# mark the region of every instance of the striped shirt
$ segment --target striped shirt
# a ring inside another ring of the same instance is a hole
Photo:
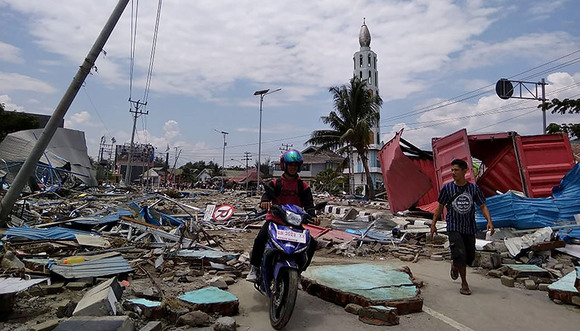
[[[458,186],[453,181],[444,185],[439,194],[438,202],[446,207],[447,211],[446,220],[446,227],[448,232],[455,231],[465,234],[476,234],[475,209],[475,204],[480,206],[485,202],[485,198],[479,187],[475,184],[468,182],[463,186]]]

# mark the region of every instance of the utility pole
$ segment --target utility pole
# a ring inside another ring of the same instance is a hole
[[[282,144],[280,149],[281,153],[285,153],[284,152],[289,150],[292,146],[293,148],[293,144]]]
[[[135,109],[131,108],[129,111],[134,114],[133,123],[132,135],[131,140],[127,165],[125,180],[125,186],[131,186],[132,158],[134,146],[134,139],[136,128],[136,124],[137,118],[141,115],[147,115],[148,111],[143,112],[139,107],[147,105],[147,102],[141,104],[140,100],[134,101],[130,99],[128,101],[133,104]]]
[[[260,97],[259,112],[259,136],[258,151],[257,174],[257,186],[256,190],[259,195],[260,189],[260,179],[261,157],[261,138],[262,116],[262,107],[264,96],[270,94],[277,92],[281,90],[281,88],[278,88],[278,89],[271,91],[269,89],[261,90],[254,92],[254,96],[259,95]]]
[[[11,212],[14,204],[18,198],[41,157],[52,138],[55,132],[65,115],[94,64],[123,12],[129,0],[119,0],[117,4],[83,62],[55,110],[29,155],[21,168],[8,191],[1,202],[0,215],[0,228],[5,226],[6,219]]]
[[[175,149],[176,156],[175,157],[173,167],[171,173],[172,171],[173,177],[172,175],[173,182],[173,186],[174,188],[176,183],[176,179],[175,170],[177,161],[182,151],[182,149],[179,149],[179,153],[178,154],[177,150],[179,146],[176,146]]]
[[[245,158],[241,159],[246,161],[246,191],[248,191],[249,177],[250,177],[248,171],[248,161],[252,160],[250,152],[244,152],[244,157]]]
[[[222,162],[222,167],[221,186],[223,189],[224,185],[224,178],[223,178],[225,174],[225,149],[227,145],[226,140],[226,135],[230,133],[224,131],[220,131],[216,129],[213,130],[215,131],[222,134],[223,136],[223,143]]]

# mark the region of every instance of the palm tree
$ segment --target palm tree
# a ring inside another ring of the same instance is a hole
[[[349,85],[336,86],[329,89],[333,96],[334,110],[327,116],[321,118],[324,123],[329,125],[331,129],[314,131],[306,144],[316,145],[321,149],[333,150],[341,154],[351,147],[355,149],[359,156],[364,167],[366,177],[369,188],[369,198],[374,199],[375,194],[368,164],[368,148],[371,142],[372,136],[370,132],[371,127],[378,122],[380,117],[379,113],[382,103],[382,99],[377,95],[373,95],[370,90],[366,88],[366,83],[356,77],[351,79]]]

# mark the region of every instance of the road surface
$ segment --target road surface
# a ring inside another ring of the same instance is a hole
[[[468,281],[473,292],[470,297],[459,294],[460,280],[452,281],[449,276],[449,262],[422,260],[417,263],[406,263],[390,259],[388,263],[394,267],[408,265],[418,281],[423,281],[425,285],[422,289],[424,304],[423,312],[400,316],[400,324],[396,326],[383,327],[367,325],[359,321],[357,316],[346,312],[342,307],[310,295],[303,291],[299,291],[297,302],[292,318],[285,330],[382,330],[387,328],[394,331],[403,330],[524,330],[531,331],[580,330],[580,309],[574,306],[554,304],[548,297],[547,292],[504,287],[498,278],[489,278],[476,272],[472,269],[468,269]],[[268,313],[268,300],[253,288],[253,284],[241,280],[230,287],[230,291],[240,299],[240,314],[235,318],[239,326],[238,330],[271,330]],[[368,261],[357,259],[331,258],[321,258],[315,257],[313,265],[363,263],[387,263],[383,261]]]

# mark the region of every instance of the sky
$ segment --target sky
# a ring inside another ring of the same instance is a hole
[[[130,143],[133,124],[130,99],[148,103],[141,110],[149,113],[137,119],[135,142],[155,145],[157,157],[169,153],[170,163],[180,165],[201,160],[227,166],[245,165],[244,152],[252,153],[251,165],[257,160],[260,125],[260,98],[253,93],[258,90],[281,90],[264,96],[262,107],[261,140],[261,161],[278,159],[284,145],[301,150],[306,148],[305,142],[313,131],[328,128],[320,119],[334,109],[329,87],[347,85],[353,74],[353,54],[360,49],[358,35],[364,18],[372,37],[371,48],[378,56],[379,92],[383,100],[380,127],[382,141],[387,143],[402,127],[404,139],[423,149],[431,150],[431,138],[445,136],[463,128],[470,134],[516,131],[521,135],[542,134],[542,112],[536,108],[540,101],[514,98],[502,101],[495,93],[495,84],[499,78],[528,82],[522,92],[523,97],[541,96],[534,83],[546,79],[546,99],[580,98],[580,2],[571,0],[537,1],[476,1],[425,0],[417,1],[367,0],[272,1],[252,0],[140,1],[132,0],[128,5],[95,64],[65,116],[65,128],[84,131],[90,156],[97,158],[101,137],[109,144],[113,137],[118,144]],[[52,114],[117,3],[113,0],[0,0],[0,101],[7,110],[44,114]],[[547,123],[578,123],[579,115],[563,115],[547,113]]]

